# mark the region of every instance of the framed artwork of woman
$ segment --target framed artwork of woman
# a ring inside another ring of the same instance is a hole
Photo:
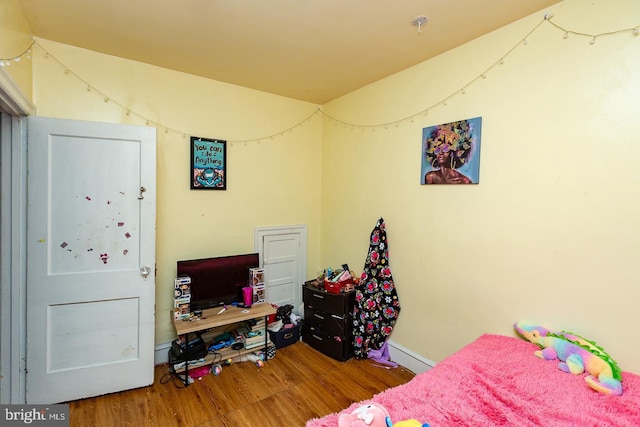
[[[428,127],[423,129],[422,142],[422,157],[421,184],[479,184],[479,166],[482,117],[477,117],[469,119]]]

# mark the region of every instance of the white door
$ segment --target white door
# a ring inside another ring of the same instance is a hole
[[[27,172],[28,209],[27,218],[27,367],[26,398],[28,403],[58,403],[153,384],[154,366],[155,224],[156,137],[155,128],[30,117],[28,124]]]
[[[259,245],[258,249],[261,257],[262,266],[265,270],[265,292],[267,301],[280,306],[291,304],[297,313],[302,302],[301,287],[305,280],[306,268],[306,227],[278,228],[265,229],[258,231]]]

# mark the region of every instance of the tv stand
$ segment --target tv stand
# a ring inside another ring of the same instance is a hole
[[[201,333],[211,329],[221,328],[248,320],[263,317],[265,318],[265,344],[263,349],[266,353],[268,342],[268,333],[266,333],[266,325],[268,316],[275,314],[276,310],[271,304],[265,303],[261,303],[248,308],[242,307],[228,306],[227,309],[220,313],[221,307],[212,308],[203,310],[202,315],[198,320],[172,320],[178,336],[186,336],[187,343],[189,339],[189,334]],[[217,350],[217,355],[209,354],[205,355],[205,362],[196,364],[186,362],[184,367],[175,371],[176,374],[184,375],[184,384],[189,386],[188,375],[189,368],[193,368],[201,366],[209,365],[217,361],[226,359],[239,360],[242,356],[255,351],[255,348],[249,349],[234,350],[229,348]]]

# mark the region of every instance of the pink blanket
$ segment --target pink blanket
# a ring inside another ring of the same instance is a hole
[[[622,396],[607,396],[596,392],[589,388],[581,375],[572,375],[560,371],[555,362],[542,360],[533,354],[539,347],[518,338],[486,334],[443,361],[427,372],[418,375],[406,384],[385,391],[374,396],[371,401],[384,405],[388,410],[394,423],[413,418],[432,427],[453,426],[542,426],[546,427],[561,426],[597,426],[640,427],[640,376],[623,371],[622,382],[624,391]],[[334,413],[321,418],[307,421],[306,427],[336,427],[339,413]],[[364,402],[358,402],[341,412],[349,413]]]

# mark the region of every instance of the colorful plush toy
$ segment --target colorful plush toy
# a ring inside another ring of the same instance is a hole
[[[376,403],[370,403],[359,407],[349,414],[343,414],[339,416],[338,423],[338,427],[387,427],[387,423],[386,421],[389,417],[389,413],[385,407]]]
[[[339,416],[338,423],[338,427],[429,427],[429,424],[423,424],[414,419],[401,421],[394,424],[391,421],[390,415],[385,407],[376,403],[371,403],[357,407],[351,414],[343,414]]]
[[[569,332],[554,333],[543,327],[520,322],[513,325],[516,332],[529,341],[539,346],[541,350],[535,352],[535,355],[545,360],[561,360],[557,367],[565,372],[576,374],[589,373],[584,379],[592,389],[607,395],[621,395],[623,391],[621,381],[621,371],[616,362],[600,347],[593,342]]]
[[[387,427],[429,427],[429,424],[423,424],[418,421],[414,419],[407,420],[398,422],[394,424],[391,423],[390,419],[389,419]]]

